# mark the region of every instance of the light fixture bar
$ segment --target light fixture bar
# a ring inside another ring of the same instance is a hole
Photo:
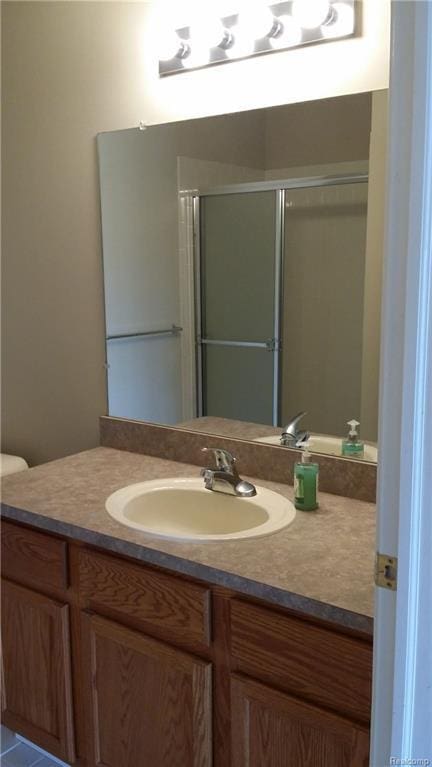
[[[218,28],[214,39],[221,41],[213,47],[209,47],[209,42],[212,38],[207,29],[202,39],[197,35],[193,24],[179,29],[167,31],[167,38],[172,46],[171,39],[177,41],[171,49],[178,49],[171,59],[167,59],[165,51],[167,47],[162,41],[163,54],[159,61],[159,73],[161,77],[268,53],[282,51],[307,45],[328,42],[358,34],[358,0],[292,0],[270,4],[262,3],[258,6],[251,1],[251,12],[249,17],[243,12],[218,19]]]

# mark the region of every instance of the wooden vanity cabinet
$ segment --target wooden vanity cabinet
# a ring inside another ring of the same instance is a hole
[[[74,764],[75,759],[69,619],[69,607],[64,598],[66,585],[66,549],[63,541],[7,523],[2,523],[2,569],[4,577],[2,583],[2,656],[3,674],[2,697],[2,720],[4,724],[61,759]],[[34,584],[34,588],[20,585],[8,578]],[[59,599],[46,594],[51,584],[51,591],[59,592]]]
[[[80,544],[67,544],[71,585],[65,588],[62,550],[57,547],[63,541],[25,527],[7,523],[9,544],[48,558],[56,590],[49,592],[38,580],[38,593],[28,588],[30,571],[36,574],[35,562],[20,562],[21,573],[8,573],[11,581],[22,577],[22,585],[5,581],[6,611],[4,628],[6,693],[4,723],[71,764],[74,760],[71,688],[68,661],[72,653],[75,712],[76,765],[83,767],[274,767],[364,767],[368,764],[368,740],[372,659],[372,645],[369,639],[244,598],[239,595]],[[68,610],[72,617],[72,652],[69,645]],[[22,696],[25,679],[30,686],[30,695]],[[55,598],[63,587],[64,600]],[[41,537],[47,537],[47,555]],[[46,567],[38,570],[46,578]],[[58,711],[56,723],[51,711]]]

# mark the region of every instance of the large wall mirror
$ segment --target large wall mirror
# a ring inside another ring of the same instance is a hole
[[[376,460],[379,332],[376,322],[380,309],[381,252],[368,228],[368,213],[372,93],[356,95],[169,124],[105,133],[98,135],[104,270],[108,402],[110,415],[179,426],[212,433],[280,444],[281,435],[291,423],[285,444],[312,434],[312,450],[339,454],[351,418],[360,422],[366,460]],[[302,411],[304,418],[293,423],[294,417]]]

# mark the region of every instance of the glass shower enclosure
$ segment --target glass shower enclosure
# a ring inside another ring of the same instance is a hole
[[[311,413],[315,430],[333,434],[339,416],[332,401],[338,398],[335,388],[339,380],[343,394],[339,409],[341,420],[348,413],[360,413],[361,357],[367,202],[367,174],[320,178],[304,178],[283,182],[260,182],[206,191],[195,198],[195,227],[199,234],[195,242],[197,381],[197,415],[208,415],[277,426],[295,412],[304,409]],[[351,354],[351,372],[344,386],[344,377],[348,350]],[[334,343],[336,329],[342,327],[343,349]],[[333,372],[318,376],[326,358]]]

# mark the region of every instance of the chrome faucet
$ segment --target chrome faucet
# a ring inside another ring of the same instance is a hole
[[[296,447],[309,438],[309,432],[305,431],[298,431],[297,426],[299,422],[307,413],[307,411],[302,411],[292,418],[282,432],[280,440],[281,445],[292,447]]]
[[[217,492],[221,492],[245,498],[255,496],[257,493],[255,486],[250,482],[241,479],[235,466],[236,460],[234,456],[229,452],[220,448],[203,448],[202,452],[214,454],[216,468],[202,468],[201,475],[204,479],[205,488]]]

